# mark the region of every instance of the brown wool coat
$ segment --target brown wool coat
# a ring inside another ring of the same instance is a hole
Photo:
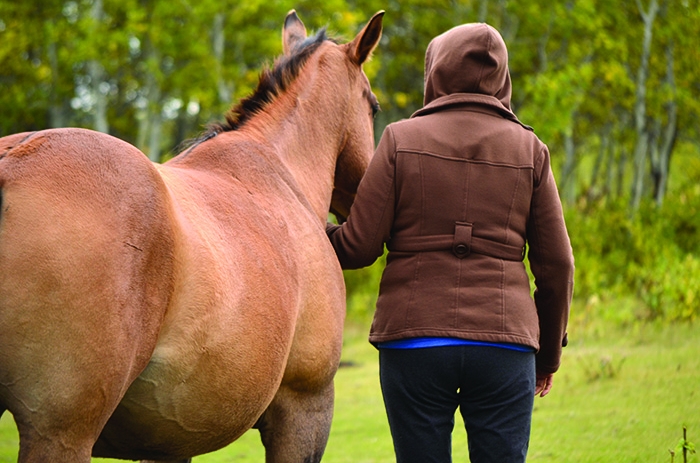
[[[537,373],[554,373],[559,367],[573,287],[573,257],[547,148],[528,127],[521,124],[509,108],[511,91],[506,45],[496,30],[482,23],[456,27],[431,41],[426,54],[425,106],[410,118],[387,126],[363,180],[346,224],[328,227],[327,231],[343,268],[359,268],[372,264],[383,252],[385,243],[389,250],[370,336],[371,343],[421,336],[442,336],[484,341],[516,343],[537,348]],[[536,287],[533,300],[523,258],[525,244]]]

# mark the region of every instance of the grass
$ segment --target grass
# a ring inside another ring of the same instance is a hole
[[[555,378],[555,388],[550,396],[536,401],[529,462],[606,462],[649,463],[670,461],[669,449],[673,449],[681,436],[684,424],[692,431],[688,439],[695,442],[700,439],[700,337],[693,327],[660,329],[649,328],[637,333],[618,332],[616,338],[589,342],[579,341],[567,349],[562,370]]]
[[[682,435],[683,426],[688,427],[688,440],[700,445],[700,330],[691,325],[660,328],[651,326],[580,333],[570,332],[571,344],[565,350],[562,368],[555,378],[554,389],[548,397],[536,399],[528,463],[565,462],[591,463],[606,462],[668,463],[672,460],[668,449],[674,449]],[[336,378],[336,410],[324,462],[337,463],[386,463],[394,461],[392,446],[379,389],[376,351],[365,340],[365,327],[348,327],[343,359],[352,365],[340,369]],[[265,457],[257,434],[254,430],[226,448],[194,459],[194,463],[263,462]],[[10,415],[6,413],[0,421],[0,462],[16,461],[17,435]],[[465,433],[458,415],[453,440],[454,462],[468,462]],[[698,455],[691,455],[688,462],[700,462]],[[682,458],[677,454],[674,462],[682,462]],[[96,460],[105,463],[112,460]]]

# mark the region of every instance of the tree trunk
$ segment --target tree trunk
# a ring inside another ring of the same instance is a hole
[[[644,10],[639,0],[637,0],[637,5],[644,23],[644,35],[641,62],[637,74],[634,111],[635,128],[637,139],[634,151],[634,175],[632,187],[632,197],[631,206],[633,211],[637,211],[644,193],[649,137],[646,127],[646,85],[648,77],[653,25],[658,9],[657,0],[650,0],[648,11]]]
[[[677,106],[675,102],[668,103],[673,108],[669,110],[669,119],[672,119],[663,130],[662,137],[661,146],[659,150],[659,166],[658,179],[655,185],[655,200],[658,206],[662,205],[666,193],[669,173],[670,161],[672,153],[677,137]]]
[[[148,147],[148,157],[154,162],[160,162],[161,154],[162,124],[163,120],[162,111],[159,110],[160,106],[159,102],[154,102],[154,106],[150,112],[150,127]]]
[[[600,195],[598,184],[599,177],[609,151],[610,127],[609,122],[604,128],[600,136],[600,144],[599,151],[594,164],[587,196],[588,200],[591,201],[597,199]]]
[[[615,147],[615,142],[609,143],[608,148],[607,167],[606,165],[607,172],[605,180],[605,184],[603,188],[603,196],[613,196],[616,190],[614,190],[615,180],[616,179],[615,175],[616,161],[615,157],[617,151]]]
[[[514,42],[517,35],[520,24],[520,21],[518,17],[514,15],[509,15],[507,11],[508,0],[500,0],[499,4],[501,12],[501,22],[499,30],[505,42],[510,43]]]
[[[618,164],[617,176],[616,180],[617,184],[617,198],[621,198],[623,194],[624,187],[624,183],[625,172],[627,167],[628,155],[626,148],[622,147],[620,154],[620,158]]]
[[[51,128],[65,127],[65,116],[64,107],[61,99],[58,95],[59,87],[59,68],[56,42],[53,37],[50,37],[47,47],[47,55],[51,72],[51,85],[49,99],[49,124]]]
[[[489,0],[481,0],[479,3],[479,9],[477,18],[477,22],[486,22],[488,14],[488,12]]]
[[[162,116],[161,93],[160,87],[154,75],[150,72],[146,75],[145,90],[145,95],[146,101],[142,111],[142,118],[144,118],[144,125],[139,128],[147,130],[139,136],[139,140],[146,145],[145,151],[151,161],[160,162],[161,150],[160,146],[162,127]],[[147,60],[151,60],[150,56],[158,54],[153,51],[152,47],[147,47],[148,55]]]
[[[93,117],[93,125],[94,129],[101,132],[108,133],[109,127],[107,117],[107,108],[108,84],[105,80],[105,72],[100,62],[95,59],[88,62],[88,72],[90,79],[90,86],[94,98]],[[100,23],[102,22],[104,14],[102,0],[94,0],[91,11],[91,17],[94,22],[95,33],[100,34]]]
[[[676,91],[674,71],[674,48],[672,43],[666,47],[667,68],[666,77],[666,81],[670,94],[669,98],[664,106],[667,114],[667,119],[666,126],[661,129],[661,121],[658,120],[658,144],[656,148],[657,153],[657,157],[656,161],[652,167],[652,172],[654,180],[654,197],[657,205],[662,206],[667,187],[671,154],[674,148],[678,131],[677,122],[677,118],[678,108],[675,99]]]
[[[162,124],[163,120],[162,111],[162,91],[156,75],[158,65],[161,61],[159,53],[148,34],[142,42],[143,46],[143,61],[146,65],[144,80],[141,90],[141,97],[137,99],[137,118],[139,122],[136,140],[136,146],[143,151],[154,162],[160,162],[161,151]],[[155,65],[157,69],[149,69],[149,65]]]
[[[231,104],[232,98],[232,93],[230,87],[226,82],[223,75],[223,64],[225,47],[224,16],[222,13],[217,13],[214,17],[212,32],[212,39],[213,53],[216,64],[216,73],[218,97],[220,102],[226,105]]]
[[[562,182],[561,181],[562,195],[566,203],[570,204],[574,204],[576,200],[576,187],[575,164],[575,145],[572,133],[568,132],[564,137],[565,159],[563,167]]]

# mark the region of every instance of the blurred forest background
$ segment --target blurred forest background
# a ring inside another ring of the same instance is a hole
[[[374,125],[377,139],[387,123],[409,116],[422,105],[424,50],[431,38],[456,25],[468,22],[487,22],[500,30],[509,48],[514,112],[549,145],[574,249],[577,267],[573,321],[583,325],[609,322],[621,326],[651,321],[666,323],[695,320],[700,314],[700,83],[699,0],[460,0],[298,0],[0,0],[0,135],[60,126],[79,126],[106,132],[135,144],[155,162],[169,159],[183,140],[196,136],[207,123],[220,119],[233,102],[253,91],[261,68],[281,53],[281,26],[287,12],[294,7],[310,31],[326,26],[337,37],[351,39],[376,10],[385,9],[384,35],[372,61],[364,66],[382,107]],[[382,261],[367,269],[347,273],[350,320],[365,320],[372,312],[382,266]]]

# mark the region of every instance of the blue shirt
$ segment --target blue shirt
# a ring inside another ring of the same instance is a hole
[[[377,344],[377,348],[382,349],[412,349],[436,347],[449,346],[460,346],[464,345],[479,346],[485,346],[501,348],[523,352],[535,352],[534,348],[527,346],[518,344],[489,342],[468,340],[456,338],[430,337],[418,337],[382,342]]]

